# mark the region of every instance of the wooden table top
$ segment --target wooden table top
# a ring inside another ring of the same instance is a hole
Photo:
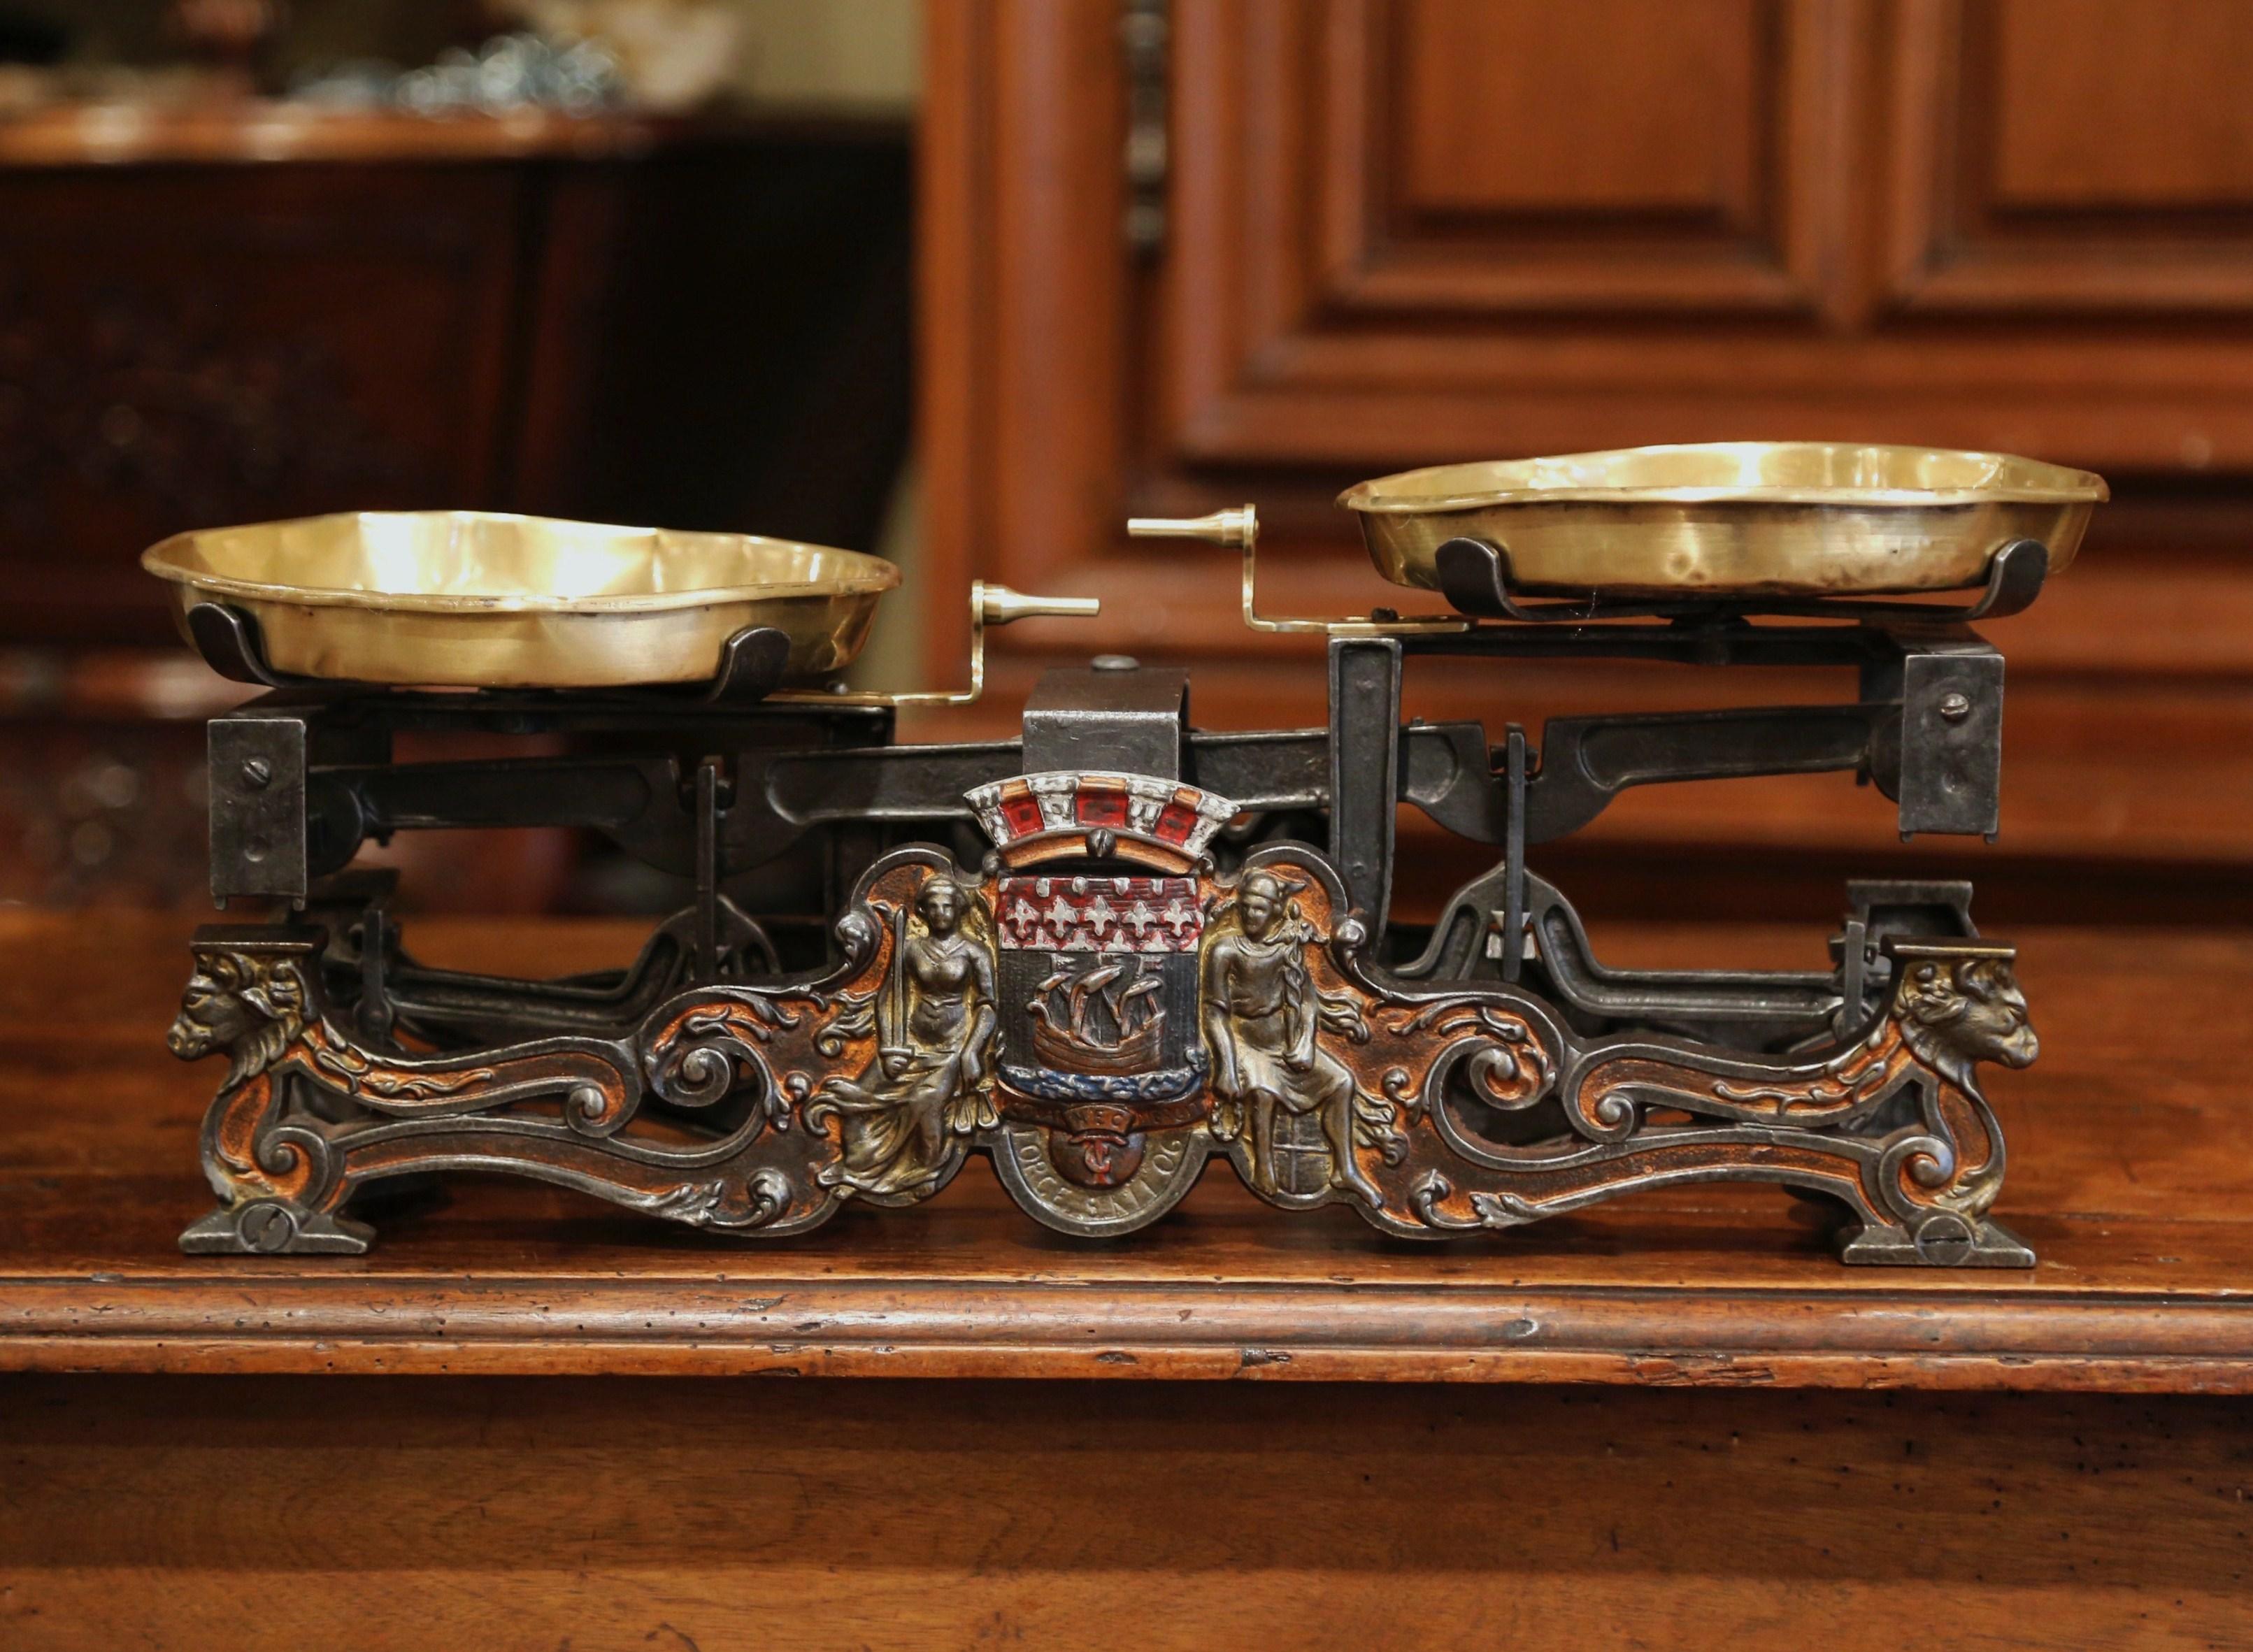
[[[457,1178],[448,1202],[387,1215],[365,1258],[186,1258],[173,1240],[211,1202],[196,1163],[196,1133],[220,1067],[175,1063],[160,1042],[185,975],[192,914],[54,915],[0,909],[0,1370],[1438,1379],[2235,1392],[2253,1390],[2253,1105],[2246,1091],[2253,935],[2055,930],[2014,935],[2044,1053],[2033,1070],[1991,1077],[2012,1160],[1998,1213],[2042,1258],[2031,1272],[1845,1268],[1833,1261],[1808,1211],[1769,1188],[1664,1190],[1503,1235],[1428,1245],[1383,1238],[1343,1209],[1289,1216],[1256,1203],[1218,1162],[1181,1209],[1146,1234],[1107,1244],[1052,1235],[1008,1204],[980,1158],[931,1204],[904,1211],[849,1210],[810,1237],[733,1243],[521,1181]],[[418,956],[457,966],[560,973],[629,958],[638,932],[612,922],[410,921]],[[1620,962],[1790,965],[1820,953],[1819,936],[1771,929],[1683,926],[1596,938]]]
[[[671,115],[613,110],[582,116],[531,107],[495,114],[464,112],[427,116],[394,110],[338,110],[300,101],[254,99],[172,104],[157,101],[67,101],[0,115],[0,169],[165,165],[435,164],[540,160],[606,161],[630,158],[685,144],[759,138],[897,136],[905,124],[896,115],[779,107]]]

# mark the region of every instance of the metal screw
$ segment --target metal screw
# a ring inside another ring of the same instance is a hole
[[[1971,702],[1966,695],[1959,692],[1951,692],[1943,696],[1938,705],[1939,714],[1943,720],[1952,722],[1960,721],[1970,714]]]
[[[1971,1257],[1975,1248],[1975,1234],[1967,1223],[1952,1214],[1943,1212],[1930,1216],[1914,1232],[1914,1245],[1922,1258],[1938,1265],[1960,1265]]]
[[[240,771],[241,777],[245,784],[252,789],[264,789],[272,780],[272,768],[268,761],[261,757],[253,756],[243,761]]]
[[[262,1203],[252,1207],[244,1212],[239,1220],[239,1230],[244,1242],[255,1251],[271,1253],[282,1251],[295,1237],[296,1224],[290,1212],[277,1204]]]

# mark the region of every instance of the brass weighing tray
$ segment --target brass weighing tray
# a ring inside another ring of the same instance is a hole
[[[817,680],[849,664],[865,643],[879,598],[901,581],[892,564],[861,553],[745,535],[603,526],[499,513],[435,512],[347,513],[178,534],[147,550],[142,566],[171,583],[183,633],[192,607],[223,603],[255,621],[267,666],[285,675],[380,684],[486,688],[591,688],[712,680],[729,638],[750,626],[774,627],[790,638],[785,680]]]
[[[1814,443],[1738,443],[1664,446],[1426,468],[1362,483],[1339,497],[1357,515],[1372,561],[1385,578],[1405,586],[1440,589],[1434,553],[1451,538],[1473,538],[1505,548],[1517,588],[1540,594],[1646,598],[1776,596],[1824,597],[1967,589],[1983,584],[1998,550],[2018,539],[2045,544],[2053,575],[2073,561],[2093,506],[2108,497],[2097,475],[2005,455],[1900,446]]]

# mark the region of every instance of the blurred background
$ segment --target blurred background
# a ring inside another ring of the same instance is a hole
[[[1225,554],[1126,542],[1124,518],[1258,502],[1274,606],[1342,614],[1385,602],[1335,492],[1407,465],[1670,441],[1818,436],[2004,450],[2101,471],[2114,484],[2078,563],[2030,613],[1990,628],[2011,660],[2001,840],[1897,841],[1887,806],[1836,775],[1631,791],[1588,832],[1535,858],[1595,916],[1831,917],[1852,875],[1972,875],[1982,920],[2189,924],[2253,919],[2253,10],[2237,0],[0,0],[0,900],[191,904],[204,885],[199,718],[234,694],[172,642],[138,551],[178,529],[366,505],[473,506],[796,536],[881,552],[907,566],[869,664],[896,687],[958,680],[968,580],[1106,598],[1102,620],[1014,628],[980,707],[910,721],[915,739],[1003,735],[1041,666],[1109,648],[1195,666],[1196,716],[1209,726],[1311,725],[1322,716],[1320,648],[1243,631]],[[1409,680],[1412,712],[1538,725],[1547,714],[1843,698],[1852,685],[1795,673],[1451,665]],[[401,909],[616,910],[667,904],[631,867],[559,833],[413,845]],[[1405,916],[1482,867],[1416,816],[1403,816]]]

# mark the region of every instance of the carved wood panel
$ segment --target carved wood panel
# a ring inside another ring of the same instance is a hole
[[[2190,815],[2207,856],[2253,859],[2253,836],[2201,795],[2156,798],[2124,746],[2090,747],[2089,698],[2148,726],[2199,703],[2233,717],[2253,672],[2253,568],[2236,550],[2252,533],[2253,337],[2253,108],[2239,94],[2253,14],[2231,0],[1175,0],[1168,15],[1167,238],[1140,255],[1120,235],[1127,90],[1112,0],[985,0],[933,7],[924,175],[924,422],[935,572],[1106,597],[1101,622],[1009,633],[995,659],[996,725],[1044,659],[1104,648],[1203,661],[1202,713],[1281,722],[1320,715],[1319,673],[1300,646],[1241,629],[1233,561],[1208,550],[1127,543],[1122,519],[1258,501],[1276,607],[1343,613],[1388,602],[1331,496],[1350,481],[1411,464],[1666,441],[1797,436],[2000,449],[2099,469],[2117,486],[2074,573],[1996,636],[2012,660],[2011,745],[2029,783],[2095,800],[2081,854],[2165,860]],[[1862,841],[1856,798],[1795,803],[1804,843]],[[1789,690],[1676,675],[1633,686],[1657,706]],[[1495,701],[1505,686],[1466,671],[1424,689],[1430,715]],[[1510,686],[1511,716],[1566,709],[1583,691],[1555,674]],[[959,638],[937,635],[934,669],[953,665]]]
[[[2253,271],[2228,205],[2243,115],[2222,83],[2243,21],[2226,0],[2055,8],[1966,0],[1612,0],[1577,8],[1448,0],[1182,0],[1172,9],[1168,241],[1139,263],[1120,236],[1125,73],[1111,0],[991,1],[933,10],[932,101],[924,156],[926,417],[942,566],[1117,596],[1107,641],[1245,650],[1230,604],[1232,570],[1198,553],[1127,551],[1118,528],[1129,511],[1203,508],[1257,495],[1276,552],[1314,607],[1382,601],[1359,568],[1334,487],[1405,464],[1657,441],[1790,435],[2005,448],[2131,476],[2253,468],[2253,340],[2213,313]],[[2129,70],[2096,103],[2110,138],[2070,137],[2117,47]],[[2167,110],[2198,75],[2215,79],[2199,114]],[[2039,652],[2053,605],[2018,626]],[[2192,127],[2208,135],[2190,158],[2168,158]],[[2060,303],[2100,310],[2061,327]]]
[[[1896,308],[1921,313],[2036,316],[2091,311],[2131,316],[2209,315],[2253,309],[2253,113],[2241,90],[2253,73],[2253,10],[2224,0],[1904,0],[1891,15],[1893,46],[1887,57],[1890,185],[1887,293]]]
[[[1791,234],[1820,209],[1809,171],[1793,159],[1815,141],[1809,118],[1788,87],[1816,31],[1795,27],[1775,0],[1718,0],[1698,7],[1629,0],[1559,8],[1530,0],[1467,6],[1457,0],[1360,1],[1334,7],[1313,100],[1324,139],[1313,156],[1327,307],[1336,312],[1451,310],[1478,315],[1647,311],[1807,312],[1817,300],[1820,276],[1808,238]]]
[[[2242,304],[2252,289],[2239,157],[2253,136],[2227,78],[2252,24],[2215,0],[2060,8],[1964,0],[1715,0],[1668,8],[1622,0],[1575,8],[1424,0],[1210,0],[1176,9],[1175,153],[1182,157],[1154,348],[1166,365],[1149,435],[1157,456],[1183,468],[1308,460],[1364,467],[1451,454],[1537,450],[1789,429],[1983,445],[2006,432],[2021,446],[2117,467],[2253,461],[2242,408],[2217,429],[2205,401],[2253,366],[2242,343],[2150,324]],[[2064,341],[2036,329],[2058,309],[2116,310],[2114,324]],[[1960,324],[1936,338],[1918,319],[1928,312]],[[2113,48],[2128,53],[2125,78],[2107,79]]]

